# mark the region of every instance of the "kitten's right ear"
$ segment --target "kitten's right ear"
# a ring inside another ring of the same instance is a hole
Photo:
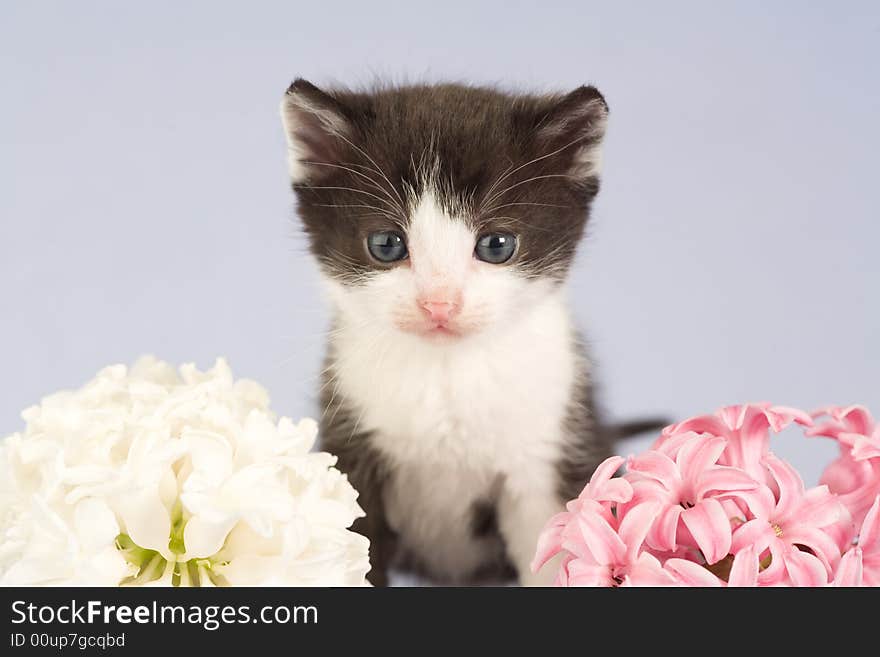
[[[288,146],[288,167],[293,184],[302,184],[331,174],[335,166],[340,164],[342,153],[347,143],[350,126],[343,105],[335,98],[304,79],[297,78],[289,87],[281,103],[281,115]]]

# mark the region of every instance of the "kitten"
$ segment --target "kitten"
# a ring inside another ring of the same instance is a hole
[[[594,467],[612,452],[612,430],[599,424],[593,403],[589,363],[565,299],[565,280],[599,187],[600,151],[608,110],[601,93],[586,85],[566,95],[524,95],[454,84],[378,88],[370,92],[324,91],[299,78],[288,89],[281,108],[288,143],[290,176],[312,251],[320,264],[333,312],[321,398],[323,447],[339,457],[338,465],[358,491],[366,515],[353,528],[371,539],[372,584],[385,585],[389,566],[410,567],[445,583],[469,583],[516,576],[522,584],[548,584],[554,575],[552,565],[533,575],[529,567],[542,526],[583,488]]]

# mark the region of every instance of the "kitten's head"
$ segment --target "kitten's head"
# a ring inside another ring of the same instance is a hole
[[[299,78],[288,88],[281,109],[288,142],[290,175],[311,247],[329,281],[334,302],[344,319],[362,326],[404,332],[442,343],[513,324],[538,303],[565,278],[587,221],[591,202],[597,193],[607,106],[596,88],[583,86],[566,95],[523,95],[458,85],[428,85],[378,89],[372,92],[324,91]]]

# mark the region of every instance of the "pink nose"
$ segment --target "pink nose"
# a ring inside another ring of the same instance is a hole
[[[422,308],[432,321],[439,322],[446,322],[456,313],[458,306],[454,302],[440,301],[431,301],[429,300],[420,302]]]

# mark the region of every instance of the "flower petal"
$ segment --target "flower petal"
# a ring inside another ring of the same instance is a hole
[[[620,522],[618,530],[618,535],[621,541],[625,544],[627,560],[632,563],[640,551],[646,536],[650,530],[660,507],[659,503],[646,502],[629,509]]]
[[[169,513],[160,498],[157,485],[155,490],[144,488],[131,491],[117,500],[118,505],[117,512],[127,533],[135,544],[143,548],[159,551],[165,559],[171,556],[168,546],[171,532],[171,522]]]
[[[738,527],[732,534],[731,549],[732,553],[737,554],[748,547],[754,548],[757,554],[763,552],[770,544],[775,535],[771,526],[765,519],[753,519]]]
[[[671,571],[674,576],[679,583],[685,586],[694,587],[719,587],[724,584],[721,580],[702,565],[688,560],[677,558],[672,558],[665,562],[664,567],[667,571]]]
[[[703,435],[696,437],[682,445],[676,457],[676,462],[682,478],[687,481],[697,479],[709,468],[716,463],[725,449],[727,441],[724,437]]]
[[[654,557],[647,553],[641,553],[638,558],[630,567],[622,585],[626,587],[647,587],[676,586],[678,583],[672,574],[664,570],[659,561]]]
[[[626,546],[611,526],[601,516],[594,512],[589,511],[578,516],[575,524],[578,530],[572,533],[563,544],[563,547],[577,554],[576,546],[569,547],[572,537],[579,541],[589,552],[597,563],[601,565],[621,564],[625,562],[626,552]]]
[[[880,495],[874,501],[863,522],[859,534],[859,545],[864,551],[872,553],[880,552]]]
[[[735,554],[728,579],[728,587],[754,587],[758,585],[759,562],[758,553],[752,545],[748,545]]]
[[[628,471],[658,481],[668,489],[673,489],[681,479],[676,463],[666,455],[656,451],[648,451],[636,457],[632,457],[628,460],[627,467]]]
[[[803,496],[805,491],[803,481],[798,472],[790,465],[772,454],[765,457],[764,464],[775,480],[779,488],[776,510],[778,520],[791,514]]]
[[[566,580],[566,586],[573,587],[610,587],[614,585],[613,579],[608,567],[591,563],[580,559],[575,559],[568,562],[565,567],[567,575]]]
[[[531,571],[535,573],[551,558],[561,551],[562,547],[562,532],[572,516],[569,512],[560,512],[552,517],[540,534],[539,536],[535,555],[530,566]]]
[[[663,506],[653,522],[651,529],[646,537],[646,543],[656,550],[667,551],[675,551],[677,548],[677,530],[681,514],[683,510],[681,506],[677,504]]]
[[[832,584],[834,587],[858,587],[862,586],[863,572],[863,559],[862,550],[858,547],[854,547],[845,554],[838,565]]]
[[[681,516],[684,523],[693,537],[708,563],[712,564],[723,558],[728,554],[731,544],[731,525],[719,501],[712,498],[703,500],[693,507],[683,511]]]
[[[826,586],[828,582],[828,574],[824,566],[818,558],[813,555],[795,548],[791,548],[784,553],[783,557],[787,571],[793,585],[799,587],[813,587]]]
[[[696,494],[698,498],[702,498],[712,491],[720,493],[732,491],[744,491],[757,489],[761,484],[745,471],[738,468],[727,466],[715,466],[706,469],[697,475],[697,480]]]
[[[235,516],[231,515],[224,518],[219,518],[215,521],[198,516],[193,517],[185,524],[183,537],[186,553],[182,560],[211,557],[218,552],[226,540],[230,531],[239,519]]]

